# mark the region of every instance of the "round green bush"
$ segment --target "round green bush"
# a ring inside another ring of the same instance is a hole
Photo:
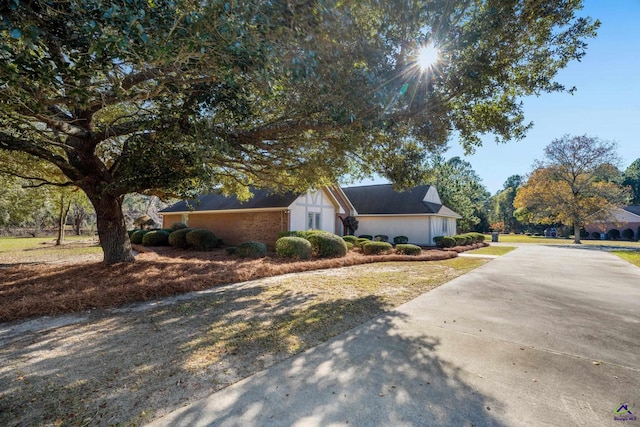
[[[347,242],[349,242],[353,244],[354,246],[357,242],[358,238],[356,236],[350,235],[349,235],[341,237]]]
[[[230,247],[226,247],[225,250],[228,255],[232,255],[236,253],[237,247],[233,246],[228,246]]]
[[[306,238],[309,232],[305,231],[282,231],[278,233],[278,238],[287,237],[295,237]]]
[[[395,236],[393,239],[394,244],[407,244],[409,239],[408,238],[407,236],[402,236],[402,235],[400,236]]]
[[[473,241],[472,243],[480,243],[484,242],[485,238],[485,235],[481,233],[475,232],[470,232],[466,234],[471,237]]]
[[[370,242],[372,240],[365,238],[357,238],[355,246],[360,247],[360,248],[366,243]]]
[[[176,222],[172,224],[170,228],[171,231],[175,231],[177,230],[189,228],[188,225],[182,222]]]
[[[456,246],[466,246],[468,243],[468,237],[464,235],[457,235],[452,237],[455,239]]]
[[[601,234],[598,232],[592,232],[591,234],[591,238],[594,240],[600,240],[601,238]]]
[[[149,230],[144,230],[140,229],[142,230],[135,230],[132,234],[131,233],[130,240],[132,244],[142,244],[142,240],[143,236],[149,232]]]
[[[375,241],[371,241],[362,245],[363,253],[367,255],[376,255],[390,252],[393,248],[391,244],[387,242]]]
[[[347,247],[347,251],[351,251],[355,246],[356,245],[350,242],[345,242]]]
[[[444,236],[442,242],[442,247],[445,248],[452,248],[456,246],[456,241],[453,237],[449,236]]]
[[[260,242],[244,242],[240,244],[236,247],[235,254],[242,258],[261,258],[265,256],[267,251],[266,245]]]
[[[365,235],[367,234],[363,235],[357,236],[362,239],[372,240],[373,238],[373,236],[371,235]]]
[[[182,249],[186,249],[190,247],[190,245],[187,241],[186,235],[193,230],[190,228],[184,228],[173,231],[169,235],[168,242],[170,246]]]
[[[290,237],[282,237],[276,241],[275,247],[277,255],[288,258],[309,259],[312,254],[312,250],[311,243],[306,239],[299,237],[292,236]]]
[[[196,250],[204,251],[208,251],[213,249],[219,246],[220,241],[217,237],[212,231],[205,229],[193,229],[186,234],[186,241],[190,247]]]
[[[168,238],[170,233],[164,230],[152,230],[145,234],[142,238],[142,244],[145,246],[165,246],[169,245]]]
[[[419,246],[411,244],[397,244],[395,248],[397,254],[408,255],[420,255],[422,251],[422,250]]]
[[[389,238],[387,235],[378,235],[374,236],[374,241],[388,242]]]
[[[130,239],[131,237],[131,235],[135,232],[139,230],[137,229],[131,229],[133,230],[128,230],[127,232]]]
[[[321,258],[336,257],[344,257],[348,251],[346,243],[340,236],[326,232],[314,233],[309,236],[308,239],[311,244],[313,255]]]
[[[445,247],[443,241],[444,243],[444,240],[445,236],[437,236],[433,238],[433,239],[436,246],[441,248]]]

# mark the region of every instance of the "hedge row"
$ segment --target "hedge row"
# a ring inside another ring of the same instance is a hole
[[[485,238],[484,234],[473,232],[452,236],[440,236],[434,237],[434,241],[437,247],[444,248],[451,248],[457,246],[465,246],[470,245],[476,243],[480,243],[484,242]]]
[[[220,246],[222,242],[214,233],[209,230],[203,229],[194,229],[182,227],[183,223],[176,223],[169,229],[147,230],[133,230],[129,231],[130,240],[132,244],[141,244],[147,246],[171,246],[183,249],[191,249],[203,251],[208,251],[216,248]]]

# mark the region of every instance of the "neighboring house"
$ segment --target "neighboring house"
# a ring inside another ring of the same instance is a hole
[[[632,205],[622,208],[613,209],[607,219],[585,224],[585,230],[590,233],[595,232],[605,233],[613,229],[617,229],[622,235],[622,231],[626,229],[631,229],[634,233],[633,238],[637,240],[640,223],[640,205]]]
[[[244,203],[233,197],[227,197],[220,194],[209,194],[194,200],[180,202],[162,211],[163,227],[167,228],[176,222],[182,222],[193,228],[205,228],[211,230],[227,244],[233,245],[246,241],[259,241],[272,246],[282,231],[318,229],[341,235],[348,234],[346,219],[351,216],[356,218],[359,224],[355,235],[388,235],[390,240],[399,235],[407,236],[412,243],[428,246],[434,244],[433,237],[456,234],[456,221],[460,216],[442,204],[436,188],[432,186],[419,186],[405,192],[395,192],[390,184],[359,187],[341,188],[337,186],[326,187],[300,195],[293,193],[278,194],[266,189],[252,189],[253,197]]]
[[[163,227],[167,228],[176,222],[182,222],[193,228],[205,228],[212,231],[227,244],[235,245],[245,241],[259,241],[272,246],[278,238],[278,234],[283,231],[317,229],[333,233],[342,234],[343,227],[339,217],[348,213],[333,194],[342,194],[341,190],[337,188],[324,188],[301,195],[292,192],[279,194],[267,189],[250,189],[254,196],[247,201],[241,201],[236,198],[214,193],[202,196],[194,200],[180,202],[160,212],[163,217]],[[353,209],[350,205],[346,209]]]
[[[356,209],[356,217],[359,223],[356,235],[387,235],[391,241],[395,236],[407,236],[412,243],[424,246],[434,245],[433,238],[439,236],[450,236],[456,234],[456,222],[461,216],[442,204],[436,187],[428,185],[419,186],[403,192],[396,192],[390,184],[343,188],[343,191]]]

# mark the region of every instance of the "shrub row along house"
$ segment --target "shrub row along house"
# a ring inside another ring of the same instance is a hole
[[[341,235],[358,234],[397,236],[408,236],[409,242],[423,246],[434,246],[434,236],[456,235],[456,222],[461,216],[443,205],[436,188],[428,185],[419,186],[404,192],[395,191],[390,184],[343,188],[336,186],[328,186],[302,194],[290,193],[278,193],[265,189],[252,189],[253,197],[245,202],[216,193],[201,196],[193,200],[182,201],[160,212],[163,217],[163,227],[167,228],[176,222],[183,222],[193,228],[203,228],[211,230],[227,244],[234,245],[246,241],[257,241],[272,246],[278,238],[279,233],[287,231],[322,230]],[[354,231],[355,220],[358,224]]]

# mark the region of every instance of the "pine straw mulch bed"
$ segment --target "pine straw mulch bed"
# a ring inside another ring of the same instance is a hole
[[[135,263],[110,265],[93,262],[42,264],[23,264],[0,269],[0,323],[37,316],[62,314],[100,308],[107,308],[189,292],[202,290],[221,285],[290,273],[391,261],[427,261],[442,260],[456,257],[458,253],[487,245],[477,244],[451,250],[425,249],[420,256],[392,255],[367,256],[352,250],[345,257],[304,261],[281,259],[272,254],[262,259],[243,259],[227,255],[225,251],[199,252],[187,251],[170,248],[152,248],[136,247],[140,252]]]

